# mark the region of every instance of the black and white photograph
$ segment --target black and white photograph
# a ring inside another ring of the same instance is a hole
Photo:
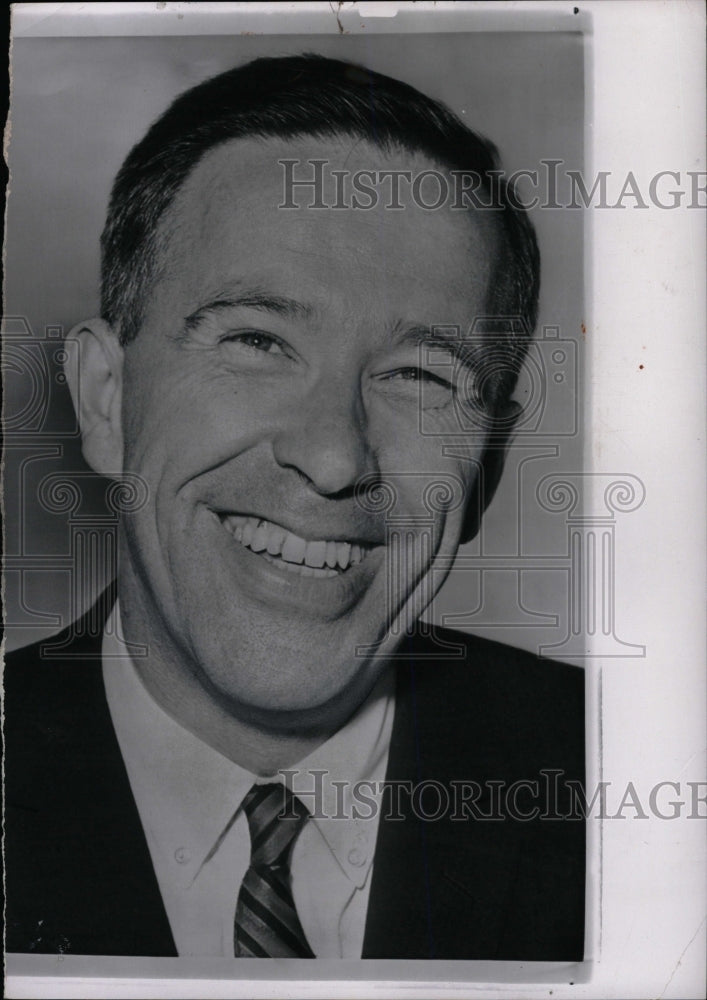
[[[707,176],[695,109],[704,44],[687,52],[691,25],[705,24],[696,4],[631,4],[14,4],[12,16],[3,328],[4,839],[6,992],[10,996],[462,996],[699,997],[703,988],[706,783],[704,779],[704,451],[703,231]],[[641,17],[637,42],[669,76],[681,47],[682,116],[669,117],[671,75],[653,112],[663,145],[641,115],[610,128],[603,87]]]

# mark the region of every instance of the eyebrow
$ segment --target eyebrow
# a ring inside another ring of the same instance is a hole
[[[183,328],[185,335],[194,330],[205,318],[239,308],[249,308],[288,318],[301,319],[310,319],[315,311],[313,306],[288,297],[254,289],[235,295],[219,297],[205,304],[186,317]],[[390,327],[391,338],[399,345],[424,346],[448,350],[460,364],[471,367],[477,362],[478,345],[473,345],[463,339],[450,327],[449,332],[436,327],[434,331],[428,326],[417,324],[406,324],[399,320]]]
[[[420,325],[404,326],[397,323],[393,329],[393,333],[398,335],[397,343],[402,344],[409,344],[419,347],[423,345],[432,349],[443,349],[449,351],[459,363],[472,368],[478,362],[479,345],[461,337],[450,328],[448,333],[443,329],[435,328],[433,333],[431,328]]]
[[[310,318],[314,310],[310,305],[287,297],[264,292],[255,289],[235,296],[220,297],[200,307],[184,319],[184,331],[187,333],[195,329],[203,319],[231,310],[239,308],[249,308],[289,318],[305,319]]]

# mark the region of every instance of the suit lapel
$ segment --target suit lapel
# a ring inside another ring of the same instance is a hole
[[[164,956],[177,954],[107,705],[102,676],[101,650],[102,634],[95,627],[97,613],[104,622],[111,605],[109,593],[72,629],[69,642],[66,634],[30,659],[24,650],[6,672],[7,716],[12,722],[6,734],[8,918],[8,950],[92,954]],[[51,648],[62,651],[59,659],[51,659]]]
[[[395,712],[386,778],[387,789],[379,826],[362,954],[362,958],[430,957],[434,947],[431,930],[429,866],[425,830],[410,816],[410,801],[403,784],[414,780],[417,770],[415,738],[416,732],[415,710],[410,670],[400,668],[397,675]],[[398,805],[404,818],[396,818]]]
[[[362,958],[492,958],[497,954],[513,884],[519,849],[512,830],[504,823],[454,820],[448,815],[428,822],[416,816],[411,796],[403,791],[406,782],[414,787],[428,781],[439,781],[449,789],[453,780],[473,777],[469,759],[457,756],[460,740],[459,727],[452,727],[453,688],[447,685],[436,664],[410,662],[398,667],[395,715],[386,780],[391,789],[401,787],[400,802],[404,818],[388,818],[384,807],[378,833]],[[462,744],[469,745],[475,717],[483,716],[483,705],[477,705],[467,716],[470,728],[463,733]]]
[[[101,673],[100,686],[94,703],[100,718],[95,760],[103,761],[100,772],[110,783],[103,794],[96,796],[94,780],[84,788],[85,797],[91,794],[93,788],[94,816],[99,842],[96,846],[100,870],[105,871],[104,892],[99,893],[105,909],[100,921],[102,939],[120,954],[160,956],[177,954],[138,812],[110,717]],[[91,889],[102,883],[92,882]]]

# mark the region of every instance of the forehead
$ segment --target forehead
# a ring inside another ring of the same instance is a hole
[[[322,299],[350,300],[349,307],[359,309],[395,300],[454,299],[460,311],[463,303],[485,304],[497,250],[496,227],[491,213],[454,210],[452,194],[438,210],[426,209],[420,202],[432,203],[439,189],[431,176],[416,194],[405,176],[398,183],[399,208],[391,208],[391,179],[382,172],[405,171],[415,178],[425,172],[445,173],[423,156],[400,150],[385,151],[356,138],[323,139],[304,137],[292,140],[247,138],[229,141],[206,154],[182,185],[163,222],[163,276],[193,298],[216,293],[231,280],[261,279],[278,283],[285,290]],[[290,185],[290,181],[310,180],[321,179],[316,198],[325,208],[310,207],[315,200],[313,185]],[[375,196],[365,193],[364,188],[375,189]],[[439,316],[439,322],[449,322],[452,318]],[[324,161],[316,169],[311,161]]]

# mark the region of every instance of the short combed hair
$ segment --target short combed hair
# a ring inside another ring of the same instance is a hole
[[[366,140],[385,150],[397,148],[425,155],[445,169],[470,172],[481,177],[480,192],[493,193],[494,214],[499,217],[503,239],[488,305],[490,315],[518,317],[505,332],[515,360],[504,381],[511,383],[536,323],[539,286],[539,256],[533,226],[501,172],[496,147],[472,131],[451,110],[406,84],[354,64],[310,54],[275,58],[261,58],[213,77],[181,94],[131,151],[115,179],[102,238],[101,311],[125,345],[136,336],[143,322],[145,304],[159,259],[159,224],[183,183],[208,150],[234,139],[251,136],[290,139],[308,136],[319,138],[349,137]],[[503,396],[512,391],[513,385],[505,384]]]

